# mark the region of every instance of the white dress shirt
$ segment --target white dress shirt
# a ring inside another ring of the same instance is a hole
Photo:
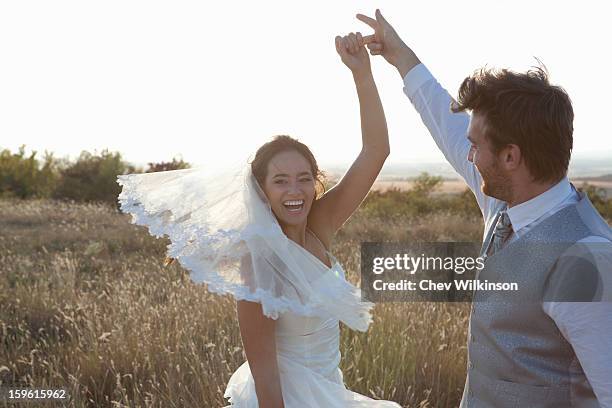
[[[590,236],[573,245],[566,253],[582,253],[586,250],[595,261],[603,281],[604,294],[601,302],[543,302],[543,309],[555,322],[559,330],[573,348],[578,360],[573,363],[573,369],[578,370],[582,367],[602,407],[612,407],[612,270],[612,246],[609,240],[598,236]],[[404,76],[404,92],[415,107],[446,159],[463,178],[475,195],[485,220],[500,206],[500,201],[483,193],[481,189],[482,179],[474,164],[467,159],[471,144],[467,138],[470,117],[466,112],[454,113],[449,109],[452,98],[423,64],[418,64]],[[574,186],[565,178],[545,192],[507,210],[514,232],[506,244],[518,239],[542,221],[563,208],[578,202],[579,198]]]

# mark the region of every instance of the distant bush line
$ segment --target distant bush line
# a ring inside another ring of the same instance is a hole
[[[467,188],[461,193],[434,194],[442,185],[443,181],[442,177],[430,175],[425,171],[414,180],[411,188],[407,190],[397,188],[393,188],[383,191],[371,191],[365,199],[361,209],[365,216],[377,218],[391,217],[396,218],[421,216],[426,214],[443,212],[471,216],[477,216],[481,214],[473,193]]]
[[[116,182],[116,177],[121,174],[153,172],[188,168],[192,166],[181,159],[173,158],[170,162],[149,163],[146,168],[135,167],[124,160],[119,152],[110,152],[106,149],[99,153],[82,152],[76,161],[55,158],[52,153],[45,152],[44,157],[39,160],[36,150],[26,156],[25,146],[21,146],[15,154],[8,149],[0,150],[0,198],[47,198],[80,202],[101,202],[117,205],[117,197],[122,188]],[[414,182],[409,191],[392,188],[385,191],[371,191],[361,206],[360,213],[365,216],[374,218],[403,217],[412,217],[439,212],[473,216],[479,216],[480,212],[473,194],[467,189],[458,194],[435,194],[444,181],[441,177],[422,173]],[[587,193],[589,197],[602,216],[608,220],[612,220],[612,200],[607,197],[606,190],[583,182],[579,189]]]
[[[136,167],[126,162],[118,152],[110,152],[106,149],[99,153],[82,152],[76,161],[55,158],[52,153],[45,152],[43,159],[37,158],[37,152],[26,155],[25,146],[21,146],[18,152],[13,153],[7,149],[0,151],[0,198],[47,198],[85,202],[103,202],[116,204],[121,188],[116,181],[117,175],[132,173],[141,173],[190,168],[189,163],[173,158],[171,162],[149,163],[147,168]]]

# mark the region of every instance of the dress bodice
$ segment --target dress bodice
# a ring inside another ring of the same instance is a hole
[[[325,318],[317,316],[303,316],[290,312],[285,312],[279,316],[276,325],[276,345],[278,354],[290,358],[328,378],[334,378],[341,358],[339,347],[339,321],[334,318]],[[332,262],[332,271],[344,279],[344,270],[334,257],[330,255]]]
[[[286,357],[328,378],[335,376],[341,357],[339,349],[339,321],[333,318],[325,319],[318,317],[305,317],[288,312],[282,314],[277,321],[276,330],[276,345],[278,355]]]

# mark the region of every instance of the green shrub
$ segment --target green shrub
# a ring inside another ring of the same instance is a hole
[[[146,173],[165,171],[184,169],[190,168],[192,166],[186,162],[181,159],[178,160],[174,157],[171,162],[148,163],[148,167]]]
[[[9,150],[5,149],[0,152],[0,197],[5,198],[14,197],[23,199],[28,198],[40,198],[49,197],[55,188],[59,178],[59,162],[54,158],[52,153],[46,152],[42,164],[36,157],[37,152],[33,151],[29,156],[26,156],[24,144],[19,149],[18,153],[13,153]]]
[[[56,160],[51,153],[46,152],[42,162],[36,157],[37,152],[33,151],[30,155],[26,155],[25,146],[20,146],[18,153],[13,153],[8,149],[0,150],[0,198],[50,198],[70,200],[81,202],[103,202],[117,204],[117,197],[121,190],[121,186],[117,184],[116,177],[121,174],[134,173],[142,173],[143,170],[126,163],[118,152],[109,152],[106,148],[100,154],[83,151],[75,162],[66,159]],[[174,158],[168,162],[148,163],[146,173],[191,168],[190,164],[180,159]]]
[[[86,151],[82,152],[76,162],[69,165],[61,171],[61,178],[56,189],[53,194],[54,198],[82,201],[117,203],[117,197],[121,190],[121,186],[116,181],[117,175],[138,172],[137,169],[123,161],[119,152],[112,153],[105,149],[99,154],[92,154]]]
[[[438,176],[432,176],[427,173],[423,173],[415,179],[412,187],[408,190],[402,190],[398,188],[392,188],[385,191],[371,191],[362,205],[361,211],[367,216],[378,218],[393,217],[393,218],[422,216],[427,214],[440,213],[449,213],[465,215],[480,215],[480,211],[473,194],[468,188],[462,194],[434,194],[444,180]]]

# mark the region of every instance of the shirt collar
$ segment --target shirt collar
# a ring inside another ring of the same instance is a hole
[[[526,226],[530,224],[549,212],[562,203],[567,197],[573,193],[573,189],[566,176],[562,180],[545,192],[527,201],[512,207],[507,210],[508,215],[512,224],[512,230],[516,233]]]

